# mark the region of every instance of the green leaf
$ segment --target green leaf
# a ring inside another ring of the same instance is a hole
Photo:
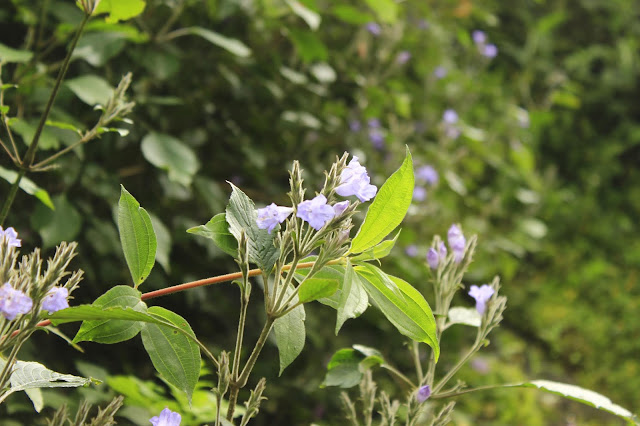
[[[456,324],[461,324],[476,327],[480,327],[482,319],[482,317],[475,308],[453,307],[448,312],[449,325]]]
[[[52,210],[56,209],[47,191],[39,187],[31,180],[25,177],[23,177],[20,182],[19,187],[26,193],[35,197],[39,200],[46,206]],[[0,166],[0,177],[12,184],[14,183],[17,177],[18,173],[4,168]]]
[[[70,322],[83,321],[115,320],[138,321],[162,324],[162,322],[147,313],[143,310],[133,310],[136,308],[119,306],[104,307],[94,304],[85,304],[67,308],[62,310],[57,311],[48,316],[53,325],[57,325]],[[132,287],[125,286],[117,286],[130,289]]]
[[[338,289],[340,281],[336,279],[326,279],[313,277],[304,281],[300,286],[298,291],[299,299],[302,303],[308,302],[322,298],[332,296]]]
[[[394,229],[401,223],[412,201],[414,186],[414,175],[411,155],[407,147],[405,160],[399,169],[391,175],[381,188],[367,212],[364,222],[352,242],[351,253],[361,253],[379,243]]]
[[[185,393],[190,403],[195,388],[199,378],[201,358],[198,344],[194,342],[195,335],[186,320],[177,314],[161,307],[154,306],[148,309],[149,313],[162,318],[187,332],[193,339],[174,329],[150,323],[145,323],[142,328],[141,335],[144,347],[149,355],[156,370],[169,382]]]
[[[150,217],[157,241],[156,261],[160,264],[167,273],[170,273],[170,260],[169,262],[172,240],[170,231],[162,222],[159,218],[154,215],[150,214]]]
[[[106,105],[112,95],[114,90],[107,81],[100,77],[95,75],[84,75],[67,81],[66,81],[65,85],[81,100],[85,103],[92,106],[97,104]]]
[[[239,241],[243,230],[248,238],[249,260],[258,265],[259,268],[268,273],[270,272],[279,255],[279,250],[274,244],[275,232],[269,234],[267,230],[258,228],[257,223],[257,213],[253,201],[243,192],[234,185],[230,183],[232,191],[226,210],[226,219],[229,225],[229,230],[234,237]]]
[[[363,373],[359,368],[359,364],[362,358],[354,349],[346,348],[336,352],[331,359],[328,365],[326,375],[321,387],[332,386],[338,386],[342,388],[349,388],[358,385],[362,379]]]
[[[108,60],[115,56],[123,50],[126,44],[127,38],[125,34],[114,32],[104,33],[106,32],[96,32],[83,35],[79,41],[77,46],[72,55],[72,59],[79,58],[83,59],[95,67],[103,67],[108,61]]]
[[[17,50],[0,43],[0,63],[22,63],[30,61],[33,55],[33,52],[26,50]]]
[[[351,258],[352,261],[362,261],[375,260],[380,259],[389,255],[395,244],[400,234],[401,230],[399,230],[393,239],[389,240],[385,240],[371,248],[366,250],[360,254]]]
[[[288,34],[303,62],[307,64],[316,61],[326,61],[329,55],[327,47],[322,42],[320,38],[311,32],[302,30],[290,29]]]
[[[321,20],[320,15],[314,11],[308,8],[297,0],[285,0],[285,1],[293,11],[297,15],[305,21],[313,31],[317,30],[320,24]]]
[[[337,18],[345,22],[355,25],[362,25],[374,20],[373,16],[368,13],[363,12],[359,9],[353,6],[342,4],[343,5],[338,5],[332,8],[331,11]]]
[[[183,30],[201,37],[213,44],[224,49],[237,56],[242,57],[247,57],[251,56],[251,49],[239,40],[226,37],[216,32],[200,27],[190,27]]]
[[[439,345],[437,340],[435,319],[430,307],[422,295],[409,284],[399,278],[388,275],[373,265],[367,264],[355,268],[356,272],[364,279],[363,284],[369,296],[393,325],[397,328],[400,333],[416,341],[423,342],[432,347],[437,362],[439,355]],[[392,290],[389,281],[400,291],[402,297]]]
[[[94,14],[95,15],[103,13],[109,13],[105,20],[110,23],[115,23],[122,20],[126,20],[137,16],[143,12],[145,7],[145,0],[101,0]]]
[[[347,260],[340,296],[337,309],[337,316],[335,332],[336,336],[346,320],[351,318],[355,318],[364,313],[368,306],[368,296],[358,276],[351,265],[350,260]]]
[[[43,241],[43,247],[52,247],[63,241],[70,241],[74,240],[81,230],[83,219],[81,215],[70,202],[69,203],[64,195],[60,195],[53,198],[54,210],[45,207],[41,204],[37,205],[34,213],[31,217],[31,226],[38,231]]]
[[[20,135],[25,145],[29,146],[32,142],[36,132],[37,124],[33,121],[28,121],[14,117],[9,120],[9,124],[12,130],[13,130]],[[43,150],[58,149],[60,145],[60,142],[56,134],[49,129],[45,127],[39,137],[38,148]]]
[[[293,362],[301,352],[305,343],[305,311],[303,305],[300,305],[282,317],[275,320],[274,325],[274,329],[276,341],[279,353],[280,367],[279,375],[281,375],[287,366]],[[287,297],[292,290],[288,289]]]
[[[236,240],[229,230],[229,224],[227,223],[225,213],[221,213],[216,215],[208,222],[204,225],[202,225],[188,229],[187,232],[213,240],[217,247],[226,253],[236,258],[237,256],[237,247],[238,245]]]
[[[505,387],[534,387],[547,392],[559,395],[596,408],[597,409],[606,411],[623,418],[628,421],[632,421],[638,424],[638,418],[628,410],[614,403],[608,398],[596,392],[579,387],[574,385],[545,380],[535,380],[515,385],[505,385]]]
[[[380,21],[389,23],[393,23],[397,21],[398,17],[398,5],[395,1],[391,0],[364,0],[368,5],[377,15]]]
[[[134,197],[121,185],[121,195],[118,206],[118,226],[121,243],[127,264],[131,273],[135,287],[142,283],[148,276],[155,262],[155,258],[157,246],[156,238],[149,214],[140,205]]]
[[[170,180],[177,182],[185,186],[189,186],[195,174],[200,166],[198,159],[192,149],[179,140],[169,135],[152,132],[143,137],[141,149],[145,159],[158,168],[167,171]]]
[[[116,343],[128,340],[134,337],[140,332],[142,325],[136,317],[135,322],[130,319],[107,319],[84,321],[73,340],[74,343],[85,341],[90,341],[108,344]],[[91,306],[103,309],[111,307],[130,308],[134,311],[145,313],[146,309],[146,304],[141,301],[141,293],[137,290],[128,286],[122,285],[113,287],[95,301]],[[69,308],[55,313],[50,317],[54,319],[58,318],[63,319],[65,315],[71,315],[73,311],[69,311],[75,309],[78,314],[88,314],[80,310],[76,308]],[[127,311],[123,312],[122,311],[114,315],[127,315]]]

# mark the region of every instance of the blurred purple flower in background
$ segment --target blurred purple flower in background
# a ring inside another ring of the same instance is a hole
[[[375,36],[379,36],[381,34],[382,30],[380,26],[380,25],[375,22],[370,22],[366,24],[366,28],[368,32]]]
[[[417,27],[420,29],[424,30],[429,28],[429,23],[426,19],[422,19],[418,21]]]
[[[484,31],[478,30],[474,30],[472,33],[472,38],[475,44],[482,45],[486,43],[487,39],[486,34]]]
[[[8,227],[5,231],[0,225],[0,239],[7,239],[9,247],[21,247],[21,240],[17,238],[18,234],[13,227]]]
[[[446,77],[448,70],[443,66],[439,66],[435,68],[433,73],[436,78],[439,79]]]
[[[64,309],[70,307],[67,299],[68,295],[68,289],[64,287],[57,287],[57,286],[50,289],[43,299],[42,305],[42,309],[47,311],[51,314],[59,310]]]
[[[430,397],[431,393],[431,389],[429,385],[425,385],[425,386],[420,387],[416,395],[416,399],[418,403],[422,403],[425,401]]]
[[[492,44],[488,44],[482,48],[482,55],[488,58],[493,58],[497,56],[498,52],[496,45]]]
[[[396,58],[396,62],[399,64],[405,64],[409,61],[411,57],[411,53],[410,52],[405,50],[400,52],[399,53]]]
[[[321,194],[315,197],[311,200],[304,201],[299,204],[297,208],[297,217],[298,217],[308,222],[313,229],[319,230],[336,215],[333,207],[327,204],[327,198]]]
[[[444,122],[450,124],[456,124],[459,118],[458,115],[455,110],[451,109],[448,109],[444,111],[443,116],[443,120]]]
[[[417,168],[416,175],[417,179],[430,185],[434,185],[438,183],[439,177],[437,171],[430,165],[425,165]]]
[[[384,148],[384,140],[385,138],[383,132],[378,129],[370,129],[368,133],[369,138],[372,144],[376,149],[380,150]]]
[[[293,212],[293,208],[278,206],[273,203],[271,205],[257,210],[257,224],[260,229],[268,229],[269,235],[275,227],[280,223],[281,223]]]
[[[423,201],[427,198],[427,192],[425,188],[420,186],[416,186],[415,188],[414,186],[413,196],[413,200],[418,202]]]
[[[0,312],[7,320],[14,320],[18,314],[27,314],[31,309],[33,305],[31,298],[24,294],[22,291],[14,289],[9,283],[5,283],[3,287],[0,288]]]
[[[480,287],[476,286],[477,285],[472,285],[468,294],[476,300],[476,309],[480,314],[484,314],[486,307],[486,303],[491,297],[494,293],[493,288],[486,284],[484,284]]]
[[[466,240],[461,230],[457,225],[453,224],[449,229],[447,234],[448,240],[449,245],[454,255],[454,259],[457,264],[464,258],[466,244]]]
[[[471,368],[477,372],[481,374],[487,374],[490,370],[490,365],[488,361],[484,358],[480,357],[475,357],[477,358],[472,359],[470,363]]]
[[[405,248],[405,252],[408,256],[413,257],[417,256],[418,254],[418,249],[416,245],[412,244]]]
[[[159,416],[154,416],[149,420],[153,426],[180,426],[181,420],[181,416],[178,412],[173,412],[168,408],[164,408],[161,412]]]
[[[381,127],[381,124],[379,119],[377,118],[370,118],[367,123],[369,128],[376,129]]]
[[[359,120],[354,119],[349,121],[349,127],[350,131],[355,132],[357,132],[361,130],[361,124]]]

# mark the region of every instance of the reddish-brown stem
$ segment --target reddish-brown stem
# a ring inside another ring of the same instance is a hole
[[[162,289],[149,292],[142,294],[141,299],[145,300],[175,293],[189,289],[208,285],[231,281],[242,278],[242,272],[237,272],[199,280],[176,285]],[[316,262],[306,262],[297,265],[296,269],[311,268]],[[261,275],[263,270],[259,269],[251,269],[248,274],[251,277]],[[44,320],[37,323],[37,327],[44,327],[51,324],[51,320]],[[284,265],[281,271],[286,271],[290,269],[290,265]],[[21,330],[17,330],[12,333],[13,337]]]

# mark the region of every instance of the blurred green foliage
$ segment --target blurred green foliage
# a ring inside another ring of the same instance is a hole
[[[62,240],[79,240],[78,266],[88,273],[74,303],[90,302],[113,285],[130,281],[113,216],[122,183],[150,213],[162,256],[144,286],[148,290],[234,270],[233,261],[209,243],[184,232],[223,211],[232,181],[258,203],[283,202],[287,188],[286,168],[294,158],[301,161],[309,185],[320,187],[322,170],[344,150],[359,155],[379,184],[403,158],[406,143],[414,155],[415,168],[431,164],[441,177],[436,185],[423,184],[427,199],[416,196],[395,250],[386,262],[393,274],[406,279],[430,297],[423,257],[434,233],[444,234],[451,223],[460,221],[466,234],[479,234],[478,256],[467,279],[469,284],[487,282],[498,273],[509,301],[505,323],[488,349],[486,374],[466,370],[462,378],[477,385],[534,378],[556,379],[596,390],[624,406],[638,410],[640,355],[640,240],[637,236],[640,211],[640,124],[638,120],[640,4],[625,0],[407,1],[147,0],[143,14],[127,22],[94,17],[82,38],[40,144],[43,151],[72,144],[75,129],[91,128],[98,115],[91,107],[104,101],[125,73],[132,72],[133,124],[122,123],[128,134],[109,133],[59,160],[57,170],[28,177],[50,194],[55,210],[37,188],[30,190],[38,199],[21,192],[6,223],[20,231],[25,247],[51,247]],[[12,129],[23,153],[47,98],[65,49],[82,15],[72,0],[12,0],[0,7],[0,53],[2,82],[19,85],[4,92]],[[268,378],[267,401],[255,424],[339,424],[338,396],[318,388],[329,356],[338,348],[358,343],[380,348],[389,360],[404,341],[377,312],[368,311],[359,320],[347,322],[337,339],[333,337],[333,313],[322,307],[309,307],[306,346],[301,356],[278,379],[275,347],[268,347],[255,372]],[[460,397],[457,424],[618,424],[583,407],[522,389]],[[161,301],[189,320],[198,336],[216,350],[233,345],[237,290],[222,286],[195,290]],[[103,367],[111,375],[131,375],[131,381],[154,379],[146,355],[127,343],[108,347],[86,344],[83,358]],[[41,360],[41,344],[51,348],[47,366],[58,371],[74,371],[70,359],[81,355],[49,335],[27,347],[25,357]],[[470,35],[479,28],[499,50],[494,59],[483,56]],[[456,341],[443,343],[441,365],[454,362],[460,347],[470,338],[461,331]],[[28,403],[16,404],[11,416],[30,420]],[[257,316],[248,319],[248,339],[255,339],[260,328]],[[80,390],[95,401],[109,400],[108,391]],[[460,119],[451,126],[442,119],[445,109],[455,109]],[[1,156],[0,178],[13,168],[7,156]],[[379,23],[379,36],[366,29],[369,22]],[[412,258],[402,249],[415,244],[418,255]],[[399,358],[394,363],[410,365],[411,360]],[[10,185],[2,180],[0,190],[4,194]],[[61,400],[48,397],[54,407]]]

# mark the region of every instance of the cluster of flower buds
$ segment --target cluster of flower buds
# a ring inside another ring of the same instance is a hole
[[[177,412],[173,412],[167,407],[161,411],[160,416],[155,416],[150,419],[151,424],[154,426],[180,426],[181,420],[181,415]]]
[[[466,251],[466,239],[460,228],[457,224],[453,224],[449,229],[447,235],[447,239],[449,247],[453,255],[453,259],[456,264],[459,264],[464,258]],[[441,241],[439,237],[436,237],[432,247],[428,250],[426,258],[428,264],[431,269],[437,270],[439,266],[443,264],[447,256],[448,252],[444,242]]]

